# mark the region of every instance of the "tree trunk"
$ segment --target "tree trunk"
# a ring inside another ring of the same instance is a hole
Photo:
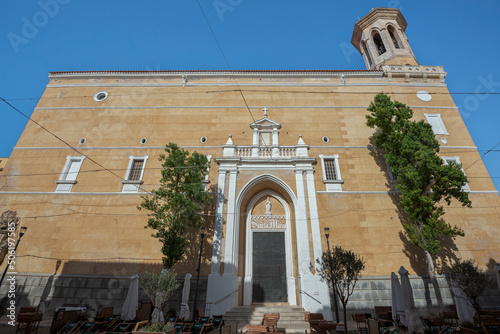
[[[427,259],[428,267],[428,273],[430,277],[435,293],[436,298],[437,300],[439,311],[443,311],[443,305],[442,296],[440,290],[435,273],[435,268],[432,256],[427,250],[424,250]]]
[[[344,326],[345,334],[348,334],[347,325],[347,321],[346,304],[348,303],[342,303],[343,309]]]

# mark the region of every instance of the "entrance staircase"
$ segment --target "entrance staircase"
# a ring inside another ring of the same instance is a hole
[[[224,315],[225,322],[237,322],[237,326],[238,332],[245,332],[247,324],[259,324],[262,320],[264,313],[280,313],[280,318],[278,322],[278,332],[284,332],[288,334],[293,333],[298,333],[303,334],[310,329],[309,323],[305,321],[305,310],[299,306],[277,305],[271,305],[267,306],[241,306],[235,308]]]

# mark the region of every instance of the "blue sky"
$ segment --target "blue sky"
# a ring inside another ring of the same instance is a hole
[[[500,116],[499,109],[500,99],[499,32],[500,2],[495,0],[476,1],[444,0],[434,1],[418,0],[351,1],[319,0],[315,1],[281,0],[199,0],[232,69],[365,69],[362,58],[350,43],[354,23],[375,7],[399,7],[408,23],[406,34],[418,61],[423,65],[442,65],[448,73],[446,81],[455,101],[496,186],[500,190],[500,145],[492,151],[487,152],[500,142]],[[75,70],[161,70],[184,69],[228,69],[195,0],[151,0],[142,2],[125,0],[87,1],[68,0],[6,1],[0,14],[0,95],[26,114],[31,114],[48,81],[48,72]],[[0,101],[0,157],[9,156],[28,120]]]

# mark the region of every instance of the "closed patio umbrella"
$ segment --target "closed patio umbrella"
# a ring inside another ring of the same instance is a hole
[[[190,312],[188,304],[190,291],[190,280],[192,276],[189,272],[185,276],[184,284],[182,292],[182,297],[180,310],[179,317],[184,320],[189,320],[190,318]]]
[[[130,279],[130,284],[128,292],[126,298],[122,307],[121,318],[125,320],[133,320],[136,316],[136,312],[138,308],[138,291],[139,285],[138,280],[139,276],[135,273]]]
[[[40,298],[40,300],[37,312],[42,313],[42,315],[45,311],[47,307],[47,305],[45,305],[45,302],[49,294],[52,287],[54,276],[55,275],[51,275],[47,281],[47,282]]]
[[[408,326],[405,318],[405,304],[402,297],[401,286],[399,282],[398,276],[393,272],[391,274],[391,284],[392,306],[392,315],[393,319],[397,324],[397,320],[398,321],[405,326]]]
[[[463,291],[457,286],[453,285],[453,289],[456,308],[457,312],[460,322],[469,322],[474,323],[474,316],[476,312],[473,307],[469,305],[467,297]]]
[[[407,270],[402,266],[401,267],[398,272],[401,277],[401,288],[403,300],[405,304],[405,315],[408,326],[409,333],[412,334],[412,333],[423,334],[423,325],[415,309],[413,293],[409,278],[409,274]]]

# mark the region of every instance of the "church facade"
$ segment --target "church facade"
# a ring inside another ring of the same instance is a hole
[[[203,214],[207,231],[202,257],[203,302],[207,314],[222,314],[239,306],[261,304],[298,305],[311,312],[322,312],[327,319],[333,319],[329,288],[318,278],[316,261],[328,247],[325,231],[331,244],[353,250],[364,258],[367,265],[352,301],[357,309],[368,309],[376,303],[390,305],[390,272],[406,267],[414,277],[416,286],[421,284],[422,298],[417,298],[417,308],[436,306],[434,293],[425,283],[426,268],[425,257],[403,234],[395,180],[382,154],[375,149],[370,140],[374,130],[365,126],[367,109],[375,95],[382,92],[412,107],[415,119],[430,122],[441,147],[443,161],[461,163],[469,180],[467,187],[473,208],[464,208],[454,201],[446,210],[445,220],[464,229],[466,237],[445,241],[443,253],[434,260],[442,274],[455,258],[472,258],[490,273],[500,257],[500,219],[495,208],[500,205],[500,198],[447,88],[444,67],[419,65],[405,36],[406,22],[398,9],[376,8],[356,23],[352,41],[365,60],[367,70],[185,71],[122,71],[54,72],[31,118],[46,129],[29,121],[0,177],[0,205],[4,210],[14,210],[27,230],[17,250],[16,270],[22,278],[20,292],[27,303],[36,303],[47,277],[55,273],[60,283],[52,288],[50,309],[67,302],[106,305],[112,300],[120,305],[122,279],[145,270],[161,269],[160,245],[146,228],[147,214],[137,209],[142,197],[160,184],[161,168],[158,157],[170,141],[187,150],[206,154],[211,162],[205,188],[214,195],[214,205]],[[192,231],[186,258],[174,267],[179,276],[195,273],[200,239],[197,231]],[[445,304],[453,304],[452,294],[442,293]],[[440,281],[447,290],[445,277]]]

